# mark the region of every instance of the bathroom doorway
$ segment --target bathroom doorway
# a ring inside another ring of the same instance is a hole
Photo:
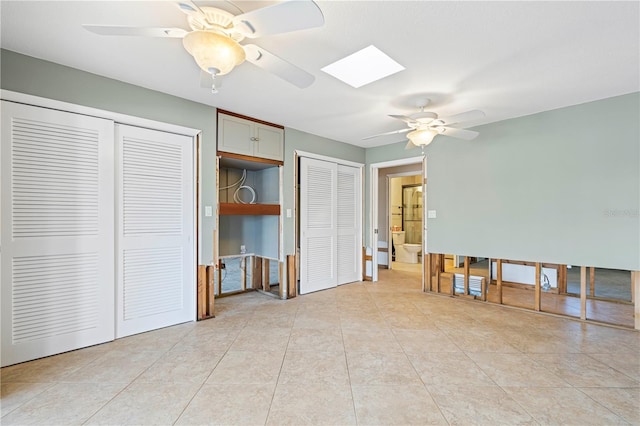
[[[417,156],[371,164],[369,172],[370,180],[370,195],[369,202],[370,214],[368,222],[368,237],[366,250],[370,257],[364,264],[365,275],[374,282],[378,281],[379,272],[386,271],[392,266],[391,219],[389,189],[389,182],[391,177],[420,175],[426,184],[426,156]],[[427,250],[427,242],[426,229],[423,229],[423,251]],[[417,279],[421,280],[424,290],[424,275],[422,270],[417,274]],[[423,216],[423,225],[426,223]],[[427,190],[423,185],[423,191]],[[427,208],[425,204],[423,211]]]
[[[388,175],[388,192],[389,236],[386,241],[391,241],[388,268],[408,272],[421,274],[422,270],[423,224],[423,188],[421,174],[403,173],[398,175]]]

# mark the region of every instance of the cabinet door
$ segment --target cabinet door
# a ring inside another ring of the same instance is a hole
[[[259,124],[255,124],[255,136],[257,140],[255,143],[254,156],[264,158],[283,161],[283,147],[284,131],[280,128]]]
[[[254,123],[248,120],[222,114],[218,114],[218,150],[220,151],[250,156],[254,156],[254,142],[252,139],[254,136]]]

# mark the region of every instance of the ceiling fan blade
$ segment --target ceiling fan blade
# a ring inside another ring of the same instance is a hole
[[[475,131],[448,127],[438,127],[438,129],[442,130],[442,134],[453,137],[466,140],[472,140],[476,138],[480,133]]]
[[[184,1],[179,1],[175,3],[178,8],[184,13],[190,16],[196,15],[197,16],[204,16],[204,15],[201,9],[196,5],[192,2],[187,0],[182,0]]]
[[[406,128],[406,129],[397,130],[383,133],[378,134],[369,136],[362,138],[362,140],[366,140],[374,138],[381,136],[404,133],[409,131],[413,129],[410,128]]]
[[[485,112],[478,110],[472,110],[457,114],[447,117],[438,119],[438,121],[446,125],[449,125],[457,123],[479,119],[485,117]]]
[[[391,115],[391,114],[387,116],[397,119],[398,119],[408,124],[415,124],[416,122],[416,120],[415,120],[410,117],[402,115]]]
[[[96,34],[106,36],[133,36],[156,37],[183,38],[187,31],[183,29],[179,28],[142,27],[115,26],[95,25],[81,25],[87,30]]]
[[[312,0],[294,0],[279,3],[242,14],[235,17],[233,21],[235,29],[239,31],[247,38],[255,38],[263,36],[307,29],[322,26],[324,23],[324,17],[319,7]]]
[[[252,44],[243,45],[246,53],[246,60],[267,71],[300,88],[305,88],[312,84],[315,80],[314,76],[279,57],[269,52],[264,49]]]

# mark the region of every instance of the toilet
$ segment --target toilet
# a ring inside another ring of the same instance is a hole
[[[408,263],[418,263],[418,255],[422,248],[422,244],[405,244],[405,231],[392,231],[392,239],[395,250],[395,259],[397,262]]]

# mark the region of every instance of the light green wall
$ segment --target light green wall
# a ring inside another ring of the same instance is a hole
[[[430,252],[438,252],[640,270],[640,93],[636,93],[477,127],[482,134],[472,143],[440,136],[426,148],[428,176],[427,204],[437,211],[437,219],[428,220],[428,247]],[[0,86],[5,89],[198,129],[202,130],[202,205],[215,205],[215,108],[45,61],[1,50]],[[284,208],[294,209],[294,151],[298,150],[369,164],[421,155],[419,150],[404,150],[404,143],[365,149],[312,135],[293,129],[285,129]],[[205,218],[200,230],[203,262],[210,261],[214,218]],[[284,218],[284,254],[295,253],[294,218]],[[368,229],[369,177],[365,167],[365,221]]]
[[[437,218],[427,220],[429,252],[596,266],[636,270],[640,269],[640,93],[635,93],[476,127],[481,134],[476,140],[469,142],[439,136],[425,150],[427,158],[427,206],[437,212]],[[411,155],[400,144],[367,150],[367,164]]]

